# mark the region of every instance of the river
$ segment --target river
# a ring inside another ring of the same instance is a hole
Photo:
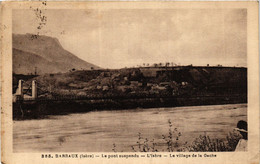
[[[139,132],[143,140],[147,138],[149,142],[163,142],[162,135],[168,135],[169,129],[168,119],[172,122],[172,129],[178,128],[176,132],[182,132],[179,138],[180,142],[187,141],[189,145],[196,138],[205,133],[212,138],[224,138],[236,127],[236,123],[240,120],[247,120],[247,104],[229,104],[227,105],[194,106],[182,107],[160,108],[105,111],[96,111],[85,113],[73,114],[57,116],[51,116],[45,119],[16,121],[13,122],[13,146],[14,152],[111,152],[115,149],[120,152],[123,151],[125,152],[132,151],[132,146],[138,150],[137,142]]]

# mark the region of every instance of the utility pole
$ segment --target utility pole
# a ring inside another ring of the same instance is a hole
[[[37,84],[36,80],[33,80],[32,83],[32,98],[35,99],[37,98]]]

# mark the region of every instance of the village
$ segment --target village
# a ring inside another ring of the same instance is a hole
[[[235,68],[231,67],[211,67],[176,66],[172,67],[150,67],[128,68],[118,69],[80,70],[72,70],[66,73],[48,74],[37,76],[33,76],[29,80],[21,81],[14,75],[13,87],[14,95],[19,95],[23,94],[23,98],[51,98],[59,96],[112,96],[125,95],[146,96],[151,95],[186,96],[198,95],[209,96],[237,94],[245,94],[247,84],[245,79],[246,77],[246,68],[240,67]],[[32,88],[37,88],[33,92]],[[237,81],[242,81],[241,83],[237,83]]]

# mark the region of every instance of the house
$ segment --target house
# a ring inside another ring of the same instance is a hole
[[[160,91],[165,90],[167,89],[167,88],[163,86],[154,85],[154,87],[153,85],[151,89],[154,90],[162,90]]]
[[[103,91],[108,91],[109,90],[109,86],[105,85],[104,87],[103,85]]]
[[[151,87],[155,84],[151,83],[147,83],[148,88],[149,87]]]
[[[102,89],[102,86],[98,85],[97,85],[96,89]]]
[[[138,86],[138,81],[130,81],[130,86]]]
[[[183,82],[181,83],[183,87],[184,86],[185,86],[189,83],[187,82]]]
[[[171,85],[170,82],[162,82],[158,85],[161,86],[162,86],[166,87]]]
[[[138,87],[142,87],[143,85],[143,83],[139,82],[138,83]]]
[[[126,86],[122,85],[124,86],[118,86],[115,88],[119,91],[124,92],[130,92],[132,88],[131,86]]]

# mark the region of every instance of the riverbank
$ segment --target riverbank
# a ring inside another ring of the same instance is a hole
[[[98,110],[119,110],[141,108],[152,108],[167,107],[190,106],[211,105],[228,104],[247,103],[246,95],[239,95],[225,96],[197,96],[187,97],[174,96],[154,97],[145,98],[147,97],[139,97],[125,98],[123,97],[115,99],[116,98],[96,99],[56,99],[49,100],[44,99],[36,101],[37,100],[25,101],[18,101],[13,104],[13,120],[28,119],[38,119],[47,117],[49,115],[62,115],[72,113],[81,113],[93,111]]]

